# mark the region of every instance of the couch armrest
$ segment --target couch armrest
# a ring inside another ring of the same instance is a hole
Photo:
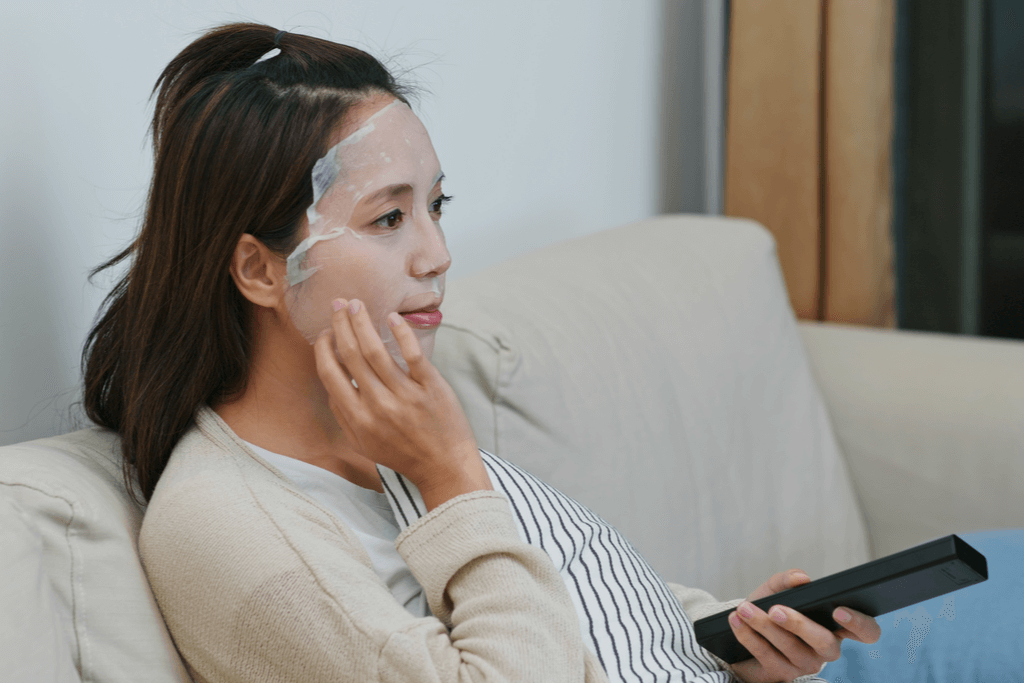
[[[983,529],[1024,527],[1024,506],[1020,506],[1020,492],[1024,487],[1024,342],[940,334],[886,330],[825,323],[800,322],[799,329],[814,373],[823,395],[867,521],[874,558],[944,535]]]

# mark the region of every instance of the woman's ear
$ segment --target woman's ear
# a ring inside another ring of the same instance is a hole
[[[237,243],[230,264],[230,272],[235,283],[242,295],[255,305],[275,309],[284,304],[283,296],[287,286],[285,261],[273,254],[265,244],[251,234],[244,234]]]

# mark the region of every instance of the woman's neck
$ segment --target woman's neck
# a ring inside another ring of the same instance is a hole
[[[285,330],[277,329],[272,325],[263,325],[257,337],[246,387],[240,396],[214,406],[214,410],[240,438],[270,451],[298,459],[335,473],[364,488],[383,491],[374,463],[359,453],[338,424],[329,407],[327,392],[317,376],[312,346],[299,336],[300,344]]]

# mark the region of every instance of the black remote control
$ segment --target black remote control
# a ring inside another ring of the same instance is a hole
[[[766,612],[772,605],[779,604],[793,608],[814,621],[834,631],[842,626],[831,617],[835,608],[845,606],[874,617],[987,580],[988,576],[986,557],[954,534],[905,550],[757,600],[752,602]],[[729,610],[694,621],[695,634],[700,645],[730,664],[752,657],[749,651],[736,639],[728,622]]]

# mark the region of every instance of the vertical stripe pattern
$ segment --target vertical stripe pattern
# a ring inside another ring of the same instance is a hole
[[[522,540],[547,552],[560,572],[574,603],[585,643],[596,654],[612,682],[633,683],[734,683],[733,675],[719,669],[715,661],[697,644],[690,620],[667,585],[616,530],[585,507],[511,463],[481,450],[481,454],[494,488],[507,496]],[[388,498],[403,528],[422,515],[426,508],[415,486],[393,471],[378,466]]]

